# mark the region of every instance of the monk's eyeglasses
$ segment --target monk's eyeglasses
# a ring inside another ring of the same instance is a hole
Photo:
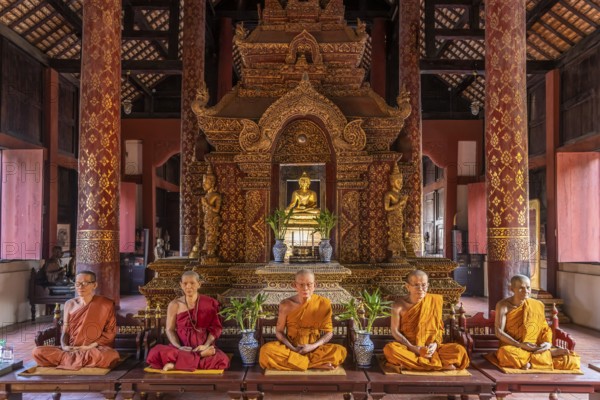
[[[82,282],[77,282],[73,285],[78,288],[85,287],[86,287],[92,284],[96,283],[96,281],[86,281]]]
[[[315,286],[315,283],[301,283],[295,282],[295,285],[304,288],[304,287],[308,288],[311,288]]]
[[[424,283],[426,284],[408,284],[412,287],[417,289],[418,288],[424,289],[424,290],[428,288],[428,283]]]

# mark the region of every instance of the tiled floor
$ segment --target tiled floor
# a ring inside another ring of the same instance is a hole
[[[40,317],[36,323],[27,322],[3,328],[3,337],[6,337],[8,343],[15,347],[15,359],[22,359],[26,362],[31,361],[31,352],[34,346],[34,339],[36,332],[51,325],[51,316]],[[577,342],[577,352],[582,356],[582,363],[600,359],[598,352],[598,345],[600,345],[600,332],[575,325],[560,325],[575,337]],[[342,398],[341,394],[303,395],[298,394],[290,395],[274,395],[268,394],[265,399],[282,400],[338,400]],[[133,313],[145,308],[145,300],[143,296],[122,296],[120,314]],[[463,306],[469,315],[487,309],[487,298],[472,298],[466,297],[461,299]],[[446,400],[447,396],[387,395],[384,400]],[[163,395],[165,400],[176,399],[184,399],[188,400],[195,399],[209,400],[226,399],[225,395],[214,395],[208,394],[200,396],[189,395]],[[96,394],[88,393],[86,394],[66,394],[62,395],[62,400],[99,400],[103,397]],[[508,397],[508,400],[534,399],[540,400],[547,399],[547,395],[537,394],[519,394]],[[560,400],[581,400],[589,398],[587,394],[560,394]],[[52,397],[48,395],[26,395],[22,397],[26,400],[48,400]],[[477,399],[474,395],[469,399]]]

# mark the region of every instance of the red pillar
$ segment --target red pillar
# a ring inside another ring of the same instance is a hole
[[[485,103],[487,170],[486,174],[488,249],[488,277],[489,306],[492,310],[498,301],[510,295],[510,277],[517,273],[528,273],[529,250],[528,207],[528,159],[527,136],[526,71],[525,6],[523,0],[488,0],[485,7],[486,21],[485,43],[486,47],[485,64],[486,68]]]
[[[180,243],[181,255],[186,256],[190,251],[195,242],[198,231],[199,216],[198,211],[198,197],[200,174],[196,174],[192,167],[194,160],[194,146],[198,128],[197,119],[191,108],[191,104],[195,99],[197,91],[204,82],[204,72],[205,58],[204,54],[205,42],[205,20],[206,0],[184,1],[183,42],[183,53],[182,62],[183,66],[182,83],[181,126],[181,169],[180,214],[181,238]]]
[[[46,148],[47,148],[44,203],[46,206],[46,211],[44,215],[44,230],[46,233],[44,237],[42,253],[45,257],[51,256],[51,248],[56,244],[57,240],[58,188],[58,123],[59,75],[57,71],[49,68],[45,69],[45,87],[46,85],[44,104]]]
[[[86,0],[83,5],[82,63],[81,68],[80,111],[79,182],[77,236],[77,270],[90,270],[96,273],[99,285],[97,292],[113,299],[118,306],[119,300],[119,211],[118,207],[120,178],[120,105],[121,71],[121,0]]]
[[[154,261],[154,254],[153,250],[156,243],[155,231],[156,225],[156,168],[154,154],[154,148],[157,143],[153,140],[143,140],[142,151],[143,151],[142,172],[142,223],[144,227],[149,229],[148,262]]]
[[[371,88],[376,93],[385,99],[386,97],[386,25],[387,21],[383,18],[375,18],[373,21],[372,36],[372,55],[370,79]]]
[[[560,113],[560,74],[558,69],[554,69],[546,74],[546,186],[547,208],[546,240],[547,250],[547,284],[546,290],[556,296],[557,284],[558,259],[557,248],[557,239],[555,234],[557,227],[556,164],[556,150],[559,145]]]
[[[418,43],[420,23],[420,0],[404,0],[399,2],[399,82],[401,91],[403,84],[411,94],[410,98],[412,109],[411,115],[405,121],[405,126],[402,134],[408,137],[410,144],[410,158],[404,157],[402,161],[411,163],[411,173],[406,175],[404,187],[409,196],[405,210],[404,232],[408,232],[417,255],[421,254],[422,245],[421,228],[422,220],[421,216],[422,204],[422,142],[420,70],[419,66],[420,54]]]
[[[218,72],[218,78],[217,101],[221,101],[219,100],[232,89],[233,59],[233,34],[232,19],[228,17],[221,17],[220,20],[219,47]]]

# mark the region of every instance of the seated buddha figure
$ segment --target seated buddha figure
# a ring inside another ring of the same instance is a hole
[[[305,171],[298,181],[300,188],[296,190],[292,193],[291,201],[286,210],[288,213],[292,209],[292,214],[290,219],[290,223],[310,224],[314,223],[313,219],[321,212],[317,205],[317,193],[309,189],[311,180]]]

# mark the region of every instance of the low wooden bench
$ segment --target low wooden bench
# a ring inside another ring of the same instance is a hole
[[[374,361],[371,367],[365,370],[369,383],[370,394],[374,400],[381,399],[389,394],[446,395],[450,397],[458,395],[465,399],[470,395],[475,395],[484,400],[491,399],[493,395],[493,382],[482,373],[474,368],[470,367],[466,370],[472,375],[468,376],[455,376],[449,377],[430,375],[432,376],[421,376],[397,374],[386,375],[378,363]],[[390,323],[391,317],[376,320],[373,329],[372,340],[375,346],[375,356],[381,355],[386,344],[395,340],[391,334]],[[444,322],[446,330],[443,341],[447,343],[454,341],[458,336],[456,332],[458,328],[456,319],[452,316]]]
[[[359,400],[368,398],[368,381],[363,371],[355,367],[349,356],[343,366],[346,371],[346,375],[324,375],[320,376],[310,375],[265,375],[263,369],[258,365],[248,369],[244,381],[244,396],[250,399],[262,399],[265,393],[278,393],[303,394],[328,392],[329,393],[341,393],[345,399],[353,398]],[[333,320],[333,331],[334,335],[330,343],[340,344],[349,349],[351,323]],[[277,319],[263,319],[259,321],[259,335],[258,340],[261,345],[270,341],[276,340],[275,331]]]
[[[558,399],[559,393],[600,393],[600,374],[584,365],[580,366],[584,375],[564,374],[505,374],[487,360],[482,357],[483,354],[498,350],[499,342],[495,335],[495,312],[492,310],[488,319],[480,312],[469,318],[465,318],[465,313],[461,306],[459,324],[468,344],[468,348],[471,358],[472,365],[494,382],[496,398],[500,400],[513,393],[549,393],[549,399]],[[552,314],[551,328],[553,332],[553,345],[575,351],[575,339],[559,327],[558,310],[554,306]]]
[[[73,284],[69,285],[42,285],[37,283],[37,272],[33,267],[30,272],[29,287],[29,292],[28,296],[30,305],[32,321],[35,321],[36,317],[36,304],[42,304],[49,305],[62,304],[75,296],[75,288]]]

